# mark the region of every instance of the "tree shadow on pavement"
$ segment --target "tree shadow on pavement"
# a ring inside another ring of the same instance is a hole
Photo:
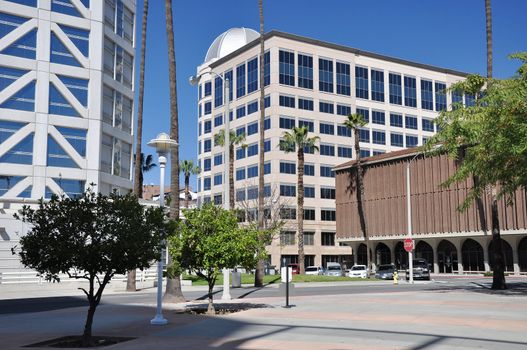
[[[470,292],[486,294],[491,295],[514,296],[527,296],[527,282],[511,282],[507,283],[507,289],[503,290],[495,290],[491,289],[492,283],[471,282],[469,285],[457,286],[446,285],[444,284],[438,285],[434,285],[434,287],[428,288],[425,291],[438,292],[467,291]]]

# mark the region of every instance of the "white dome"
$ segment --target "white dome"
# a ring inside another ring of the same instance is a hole
[[[208,49],[204,62],[209,62],[218,59],[227,55],[259,37],[259,33],[251,29],[241,27],[243,28],[232,28],[223,33],[216,38]]]

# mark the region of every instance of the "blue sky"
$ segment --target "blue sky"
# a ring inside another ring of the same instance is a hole
[[[265,31],[278,30],[382,54],[471,73],[486,74],[485,13],[483,0],[381,0],[377,1],[341,0],[264,0]],[[196,67],[203,62],[208,47],[217,36],[231,27],[247,27],[259,31],[258,0],[200,0],[196,1],[174,1],[173,7],[180,131],[180,159],[197,159],[197,88],[189,85],[187,77],[196,74]],[[143,153],[155,153],[146,143],[160,132],[169,130],[169,105],[168,72],[164,8],[164,0],[150,0],[148,24],[143,137]],[[505,78],[514,74],[519,64],[508,59],[507,54],[527,50],[527,27],[524,22],[527,11],[527,0],[493,0],[494,77]],[[136,66],[138,84],[139,51],[143,0],[138,0],[137,27],[138,48]],[[159,183],[159,171],[155,168],[145,175],[145,184]]]

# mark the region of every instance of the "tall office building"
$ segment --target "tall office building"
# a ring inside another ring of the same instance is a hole
[[[464,79],[465,73],[363,51],[347,47],[280,32],[273,31],[265,35],[265,150],[265,194],[279,193],[281,216],[287,220],[296,218],[296,152],[287,154],[277,147],[283,134],[294,126],[306,126],[312,136],[320,136],[319,151],[306,150],[304,183],[305,187],[304,236],[306,265],[324,265],[331,260],[351,265],[351,247],[339,245],[335,238],[335,181],[333,167],[355,157],[351,132],[342,125],[349,113],[361,113],[369,123],[359,131],[362,157],[420,145],[435,132],[434,117],[451,103],[463,101],[464,97],[456,94],[446,94],[444,90],[452,83]],[[196,70],[200,78],[198,104],[198,157],[202,172],[198,178],[198,193],[200,202],[212,201],[219,204],[223,201],[222,194],[227,182],[222,176],[224,169],[223,148],[214,144],[214,135],[224,128],[225,100],[222,80],[212,73],[218,74],[231,81],[230,100],[231,129],[246,135],[246,147],[236,146],[234,165],[236,206],[246,208],[245,201],[256,203],[258,178],[258,151],[259,87],[259,34],[250,29],[234,28],[220,35],[211,45],[202,64]],[[289,262],[297,261],[297,247],[294,220],[290,220],[279,237],[268,248],[271,265],[279,265],[283,257]],[[471,96],[465,96],[466,104],[471,102]]]
[[[12,217],[13,212],[19,208],[21,203],[33,203],[40,198],[49,198],[52,194],[76,196],[93,182],[97,191],[108,193],[114,189],[123,191],[131,188],[132,129],[134,88],[135,20],[135,0],[0,0],[0,248],[1,270],[19,269],[18,260],[11,256],[9,248],[15,244],[26,228]]]

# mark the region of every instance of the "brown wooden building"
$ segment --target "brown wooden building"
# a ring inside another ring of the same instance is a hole
[[[435,273],[461,273],[490,271],[492,264],[492,242],[489,197],[476,201],[464,212],[457,211],[472,185],[471,179],[445,188],[439,185],[457,170],[455,161],[445,156],[425,157],[416,149],[405,149],[364,159],[365,219],[374,264],[395,263],[400,269],[407,265],[408,255],[403,248],[403,240],[408,237],[406,183],[406,168],[410,166],[410,187],[412,231],[416,246],[414,258],[425,258],[432,265]],[[336,195],[337,241],[352,246],[354,263],[366,263],[366,249],[360,228],[355,187],[356,161],[351,161],[336,167]],[[527,272],[527,192],[523,189],[517,191],[512,200],[512,205],[506,205],[504,198],[499,201],[499,218],[507,271],[517,274]]]

